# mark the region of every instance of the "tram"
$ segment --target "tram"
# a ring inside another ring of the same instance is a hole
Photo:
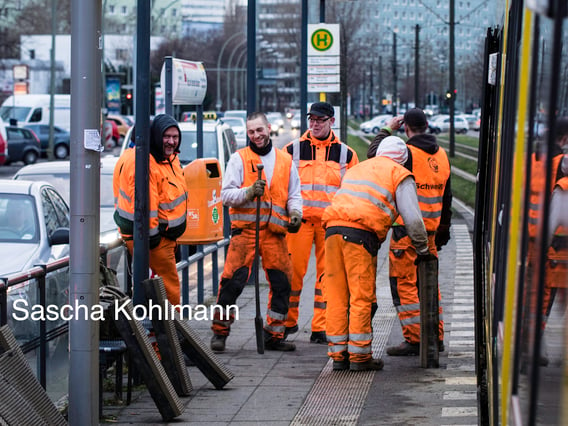
[[[474,230],[474,265],[476,332],[476,372],[478,388],[479,423],[491,425],[538,425],[568,424],[567,316],[566,307],[568,280],[568,184],[568,79],[568,2],[564,0],[502,0],[502,26],[488,30],[485,45],[485,71],[478,165],[478,181]]]

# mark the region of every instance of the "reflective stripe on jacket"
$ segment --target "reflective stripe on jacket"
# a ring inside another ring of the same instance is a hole
[[[279,150],[275,150],[276,157],[271,184],[265,186],[264,193],[260,200],[260,228],[268,228],[274,233],[286,234],[289,220],[287,207],[289,180],[292,163],[291,158]],[[230,207],[229,212],[233,228],[254,228],[256,223],[256,207],[257,203],[256,198],[237,207]],[[258,178],[257,164],[263,163],[259,156],[248,147],[238,151],[243,163],[243,181],[241,188],[253,185]],[[266,177],[263,171],[262,176],[265,181]]]
[[[541,219],[541,211],[544,200],[544,188],[546,180],[545,163],[546,158],[543,156],[537,157],[537,155],[532,153],[530,184],[530,192],[528,217],[528,228],[529,236],[533,238],[537,237],[537,228]],[[563,156],[562,154],[552,157],[552,168],[553,174],[551,182],[550,193],[553,189],[557,178],[557,171]]]
[[[334,226],[347,226],[375,232],[381,243],[386,237],[387,233],[398,214],[395,207],[395,197],[396,189],[402,180],[412,175],[406,168],[385,157],[376,157],[365,161],[346,172],[341,187],[332,201],[332,205],[325,209],[322,219],[325,229]]]
[[[149,185],[150,193],[149,199],[150,207],[150,237],[157,232],[164,237],[175,240],[183,234],[186,228],[187,204],[187,189],[183,172],[178,158],[174,154],[168,159],[159,163],[155,160],[154,156],[150,156],[150,181]]]
[[[157,163],[153,156],[149,156],[149,235],[152,248],[158,245],[160,236],[175,240],[184,233],[186,226],[187,204],[187,191],[185,181],[179,160],[175,155],[172,160],[166,160],[161,163]],[[118,188],[117,205],[114,217],[123,237],[132,237],[134,226],[134,217],[135,149],[129,149],[123,153],[124,159],[121,163],[119,173],[114,175],[114,179],[118,179]]]
[[[440,223],[443,207],[443,197],[447,182],[450,176],[450,164],[446,153],[443,149],[439,149],[436,153],[431,154],[423,150],[412,145],[408,145],[408,149],[411,151],[412,159],[412,171],[416,180],[417,196],[425,227],[428,232],[436,232]],[[404,223],[402,217],[399,216],[396,222],[402,226]]]
[[[359,162],[356,152],[340,141],[332,130],[326,140],[320,140],[312,136],[311,131],[307,130],[301,137],[288,144],[283,149],[291,155],[299,173],[301,184],[301,191],[303,203],[303,220],[320,220],[326,207],[330,205],[331,200],[339,188],[345,171]]]

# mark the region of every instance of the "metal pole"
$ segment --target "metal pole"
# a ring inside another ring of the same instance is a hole
[[[300,125],[302,135],[306,131],[307,127],[306,119],[307,111],[307,43],[308,36],[307,32],[308,20],[308,0],[302,0],[301,11],[301,58],[300,81]]]
[[[234,48],[229,57],[227,68],[228,69],[227,78],[227,92],[226,97],[227,103],[226,105],[227,109],[234,109],[232,105],[231,92],[231,81],[230,72],[237,73],[236,66],[232,67],[232,62],[236,52],[239,48],[247,43],[245,39],[244,41],[240,43]],[[235,88],[236,90],[236,85]]]
[[[165,65],[165,86],[164,91],[165,109],[165,113],[169,115],[173,115],[172,91],[173,91],[172,77],[173,65],[173,60],[171,56],[164,57]]]
[[[137,0],[137,26],[136,49],[135,102],[136,141],[135,145],[136,153],[135,176],[135,201],[134,224],[133,289],[133,305],[141,304],[145,302],[144,290],[141,283],[148,278],[149,264],[149,153],[150,75],[149,57],[150,47],[150,0]]]
[[[373,89],[373,65],[371,62],[370,67],[370,91],[369,95],[370,105],[370,119],[372,119],[373,115],[374,94]]]
[[[397,36],[395,31],[393,31],[393,60],[392,65],[393,79],[392,112],[393,116],[397,116],[397,63],[396,59],[397,55]]]
[[[325,23],[325,0],[320,0],[320,15],[319,22],[321,23]]]
[[[449,109],[450,116],[449,149],[449,156],[454,158],[455,152],[455,127],[454,123],[455,115],[455,32],[455,0],[450,0],[449,9],[449,50],[449,69],[450,79],[449,83],[451,95]]]
[[[99,302],[99,234],[100,152],[101,66],[100,34],[101,26],[101,1],[72,0],[71,55],[71,145],[70,229],[70,290],[69,301],[72,306],[86,306],[88,311]],[[80,317],[69,322],[70,356],[69,395],[69,425],[98,424],[99,408],[98,396],[99,382],[98,372],[99,356],[98,348],[99,332],[99,322]],[[96,194],[87,198],[84,194]]]
[[[52,0],[51,9],[52,28],[51,41],[50,64],[50,102],[49,125],[49,138],[47,152],[47,157],[49,160],[53,160],[54,137],[54,105],[55,83],[55,74],[56,70],[55,63],[56,57],[55,53],[56,47],[56,32],[57,28],[56,9],[57,0]]]
[[[222,46],[217,60],[217,85],[216,106],[216,110],[220,110],[222,105],[221,98],[221,82],[220,80],[221,66],[220,64],[223,53],[228,43],[238,36],[245,34],[242,32],[238,32],[229,37]]]
[[[245,61],[247,51],[245,49],[241,51],[239,57],[235,60],[234,81],[234,90],[236,94],[237,100],[238,98],[237,105],[237,109],[243,109],[242,107],[244,102],[243,97],[244,90],[238,90],[238,82],[243,79],[239,79],[239,74],[242,73],[244,65],[244,59]]]
[[[257,107],[256,102],[257,79],[256,74],[256,0],[248,0],[247,17],[247,95],[247,113],[249,114],[255,111]]]
[[[420,25],[417,24],[415,27],[415,73],[414,90],[415,106],[421,109],[422,103],[419,94],[419,39]]]

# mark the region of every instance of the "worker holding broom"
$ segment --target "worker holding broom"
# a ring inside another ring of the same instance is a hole
[[[270,137],[270,124],[262,112],[254,112],[247,117],[247,134],[250,140],[250,145],[239,150],[231,156],[224,175],[221,196],[224,204],[228,205],[231,222],[231,239],[219,288],[217,304],[225,307],[235,304],[250,276],[255,256],[255,231],[257,212],[256,198],[260,196],[258,252],[262,258],[262,264],[269,282],[270,289],[264,333],[264,347],[268,350],[295,351],[295,344],[283,340],[289,303],[292,270],[285,237],[287,232],[297,232],[301,226],[302,204],[299,176],[290,156],[273,147]],[[217,311],[213,319],[212,328],[214,334],[211,340],[211,350],[222,353],[235,316],[232,312],[225,318]],[[263,169],[259,175],[259,164],[263,165]]]

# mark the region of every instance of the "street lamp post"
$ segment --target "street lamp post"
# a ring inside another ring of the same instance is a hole
[[[246,56],[247,49],[243,49],[237,58],[236,57],[235,63],[233,84],[235,96],[237,99],[237,109],[243,109],[242,106],[244,103],[242,94],[243,92],[238,90],[239,76],[243,72],[244,64],[244,59]]]
[[[216,109],[220,111],[222,103],[221,98],[221,90],[220,86],[221,86],[220,80],[221,66],[221,59],[224,51],[228,44],[239,35],[241,36],[244,35],[244,32],[237,32],[227,39],[221,48],[220,52],[218,56],[217,65],[217,84],[216,105]]]
[[[393,116],[397,116],[397,65],[396,61],[397,55],[397,34],[396,28],[393,32],[393,61],[392,65],[393,79],[393,87],[392,112]]]
[[[231,99],[230,95],[231,89],[230,73],[232,70],[232,64],[236,51],[248,42],[244,40],[236,46],[235,47],[231,53],[229,57],[227,66],[228,70],[227,77],[227,93],[226,97],[227,105],[226,103],[227,109],[231,109],[232,108],[231,103]]]

